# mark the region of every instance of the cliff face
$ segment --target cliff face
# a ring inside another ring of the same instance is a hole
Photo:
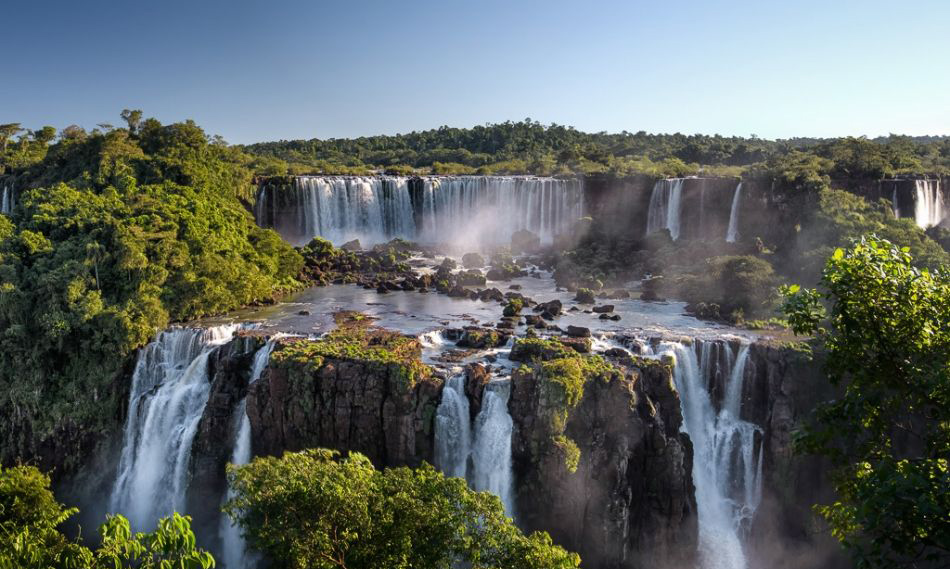
[[[314,447],[323,447],[364,453],[377,467],[406,465],[417,466],[424,460],[432,462],[435,413],[441,390],[441,381],[430,377],[418,378],[408,386],[405,381],[403,363],[382,363],[369,357],[321,357],[300,365],[292,362],[274,365],[248,390],[247,411],[252,431],[253,451],[254,455],[274,455]],[[293,342],[278,344],[274,356],[279,361],[282,353]]]
[[[669,365],[652,364],[640,367],[621,366],[621,373],[608,380],[590,377],[584,386],[583,397],[569,414],[563,430],[564,438],[552,438],[550,416],[556,413],[538,367],[519,369],[513,376],[509,408],[514,422],[512,457],[517,483],[517,514],[519,522],[529,530],[548,530],[556,542],[581,554],[585,567],[687,567],[693,563],[697,539],[697,522],[692,477],[692,449],[687,438],[679,432],[682,419]],[[571,472],[571,444],[576,445],[576,470]]]
[[[835,498],[827,476],[827,467],[822,459],[795,454],[793,447],[794,432],[808,419],[817,404],[834,396],[834,389],[829,385],[822,372],[822,355],[809,353],[793,347],[761,342],[750,347],[748,373],[743,392],[742,417],[763,427],[763,490],[762,501],[751,527],[750,556],[755,565],[789,569],[810,566],[833,567],[849,567],[847,560],[842,554],[840,547],[811,509],[814,503],[828,503]]]

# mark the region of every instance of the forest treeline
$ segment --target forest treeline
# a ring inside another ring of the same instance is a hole
[[[258,157],[261,172],[274,175],[315,173],[334,174],[364,174],[382,171],[405,174],[517,174],[562,175],[588,174],[678,176],[702,173],[730,175],[768,171],[773,175],[813,162],[821,174],[837,178],[880,178],[902,174],[945,174],[950,172],[950,137],[914,137],[894,135],[872,139],[850,137],[829,139],[804,138],[769,140],[756,137],[727,137],[716,135],[650,134],[645,132],[587,133],[557,124],[546,125],[527,119],[467,128],[442,127],[426,131],[345,139],[320,139],[266,142],[243,146],[244,150]]]
[[[115,410],[123,407],[124,395],[116,392],[115,376],[129,360],[129,356],[171,322],[180,322],[270,299],[294,286],[304,259],[273,231],[259,228],[242,200],[254,195],[252,157],[209,136],[191,121],[164,125],[153,119],[144,120],[139,110],[122,113],[128,124],[120,129],[105,125],[91,133],[72,126],[58,133],[51,127],[23,132],[16,140],[0,143],[0,187],[16,188],[16,208],[0,218],[0,460],[5,464],[18,457],[36,457],[42,447],[69,466],[116,423]]]

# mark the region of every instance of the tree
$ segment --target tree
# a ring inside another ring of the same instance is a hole
[[[859,567],[946,567],[950,560],[950,365],[950,274],[947,267],[931,270],[915,268],[909,250],[870,235],[855,242],[848,250],[837,249],[826,264],[821,283],[826,292],[785,287],[785,311],[796,333],[815,335],[817,343],[827,351],[827,371],[830,381],[840,389],[840,397],[820,406],[798,440],[801,450],[828,457],[833,467],[832,479],[840,501],[816,507],[830,524],[834,535],[854,553]]]
[[[460,478],[447,478],[427,464],[418,469],[400,468],[377,471],[366,457],[354,452],[344,459],[335,451],[318,449],[286,454],[281,458],[259,458],[244,467],[229,469],[229,479],[237,497],[225,504],[225,511],[240,524],[251,545],[267,554],[282,567],[367,569],[383,567],[395,569],[417,567],[449,569],[461,560],[474,569],[553,569],[578,567],[579,557],[553,544],[545,532],[525,536],[504,513],[500,500],[492,494],[471,492]]]
[[[121,118],[127,122],[130,134],[136,134],[142,120],[143,112],[140,110],[136,110],[124,109],[120,114]]]
[[[0,152],[5,152],[7,148],[7,144],[10,138],[11,138],[23,130],[20,123],[9,123],[5,124],[0,124]]]
[[[157,529],[153,532],[132,534],[128,520],[121,516],[111,516],[100,528],[102,543],[98,549],[92,551],[77,541],[72,541],[59,531],[58,527],[79,511],[74,508],[67,508],[57,502],[49,488],[50,478],[32,466],[18,466],[6,469],[0,468],[0,569],[46,569],[57,567],[72,569],[208,569],[214,566],[214,561],[209,553],[196,548],[194,535],[190,526],[190,518],[176,514],[159,520]]]

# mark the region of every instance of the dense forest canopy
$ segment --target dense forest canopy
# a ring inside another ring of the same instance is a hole
[[[5,141],[0,161],[0,187],[16,187],[16,205],[10,216],[0,216],[0,411],[8,419],[0,428],[2,459],[34,455],[40,440],[67,447],[83,443],[72,435],[95,433],[99,425],[108,424],[117,396],[112,379],[132,352],[173,321],[181,321],[234,309],[293,288],[303,259],[273,231],[258,228],[241,199],[253,195],[251,157],[206,134],[191,121],[164,126],[154,119],[142,120],[140,111],[127,111],[127,128],[104,126],[91,133],[72,126],[59,133],[48,127],[23,134],[16,142]],[[67,456],[82,456],[73,446]]]
[[[903,174],[950,173],[950,136],[913,137],[894,135],[872,139],[850,137],[831,139],[797,138],[784,140],[706,135],[628,133],[586,133],[557,123],[546,126],[529,119],[467,128],[448,127],[391,136],[383,135],[350,139],[302,140],[257,143],[243,147],[247,152],[260,157],[260,166],[269,174],[305,173],[358,174],[381,170],[403,173],[471,174],[526,173],[552,175],[603,173],[616,174],[684,175],[702,172],[733,174],[799,159],[802,154],[819,160],[820,172],[834,177],[882,177]]]

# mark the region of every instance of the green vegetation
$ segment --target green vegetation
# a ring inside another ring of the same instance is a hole
[[[206,134],[192,122],[164,125],[129,111],[129,127],[90,133],[74,128],[64,130],[57,140],[45,129],[8,144],[0,159],[1,185],[12,183],[19,193],[13,217],[0,216],[0,400],[2,461],[33,456],[39,443],[55,435],[62,449],[73,449],[62,458],[68,468],[83,445],[114,429],[115,410],[122,405],[112,381],[131,353],[169,323],[223,312],[251,303],[270,300],[296,286],[303,259],[274,232],[258,228],[241,200],[253,195],[252,158]]]
[[[449,569],[461,563],[474,569],[550,569],[578,567],[580,558],[554,545],[547,533],[539,532],[526,536],[506,517],[500,500],[492,494],[472,492],[461,478],[447,478],[427,464],[418,469],[396,468],[377,471],[365,456],[353,452],[345,459],[334,451],[319,449],[254,460],[251,464],[228,471],[236,497],[225,505],[225,510],[242,528],[251,546],[267,554],[279,567],[323,569],[346,567],[350,569],[411,568]]]
[[[323,367],[326,359],[357,361],[370,366],[402,388],[409,389],[418,381],[426,379],[431,376],[431,370],[420,361],[421,349],[418,340],[385,330],[368,328],[369,321],[363,319],[352,319],[350,325],[339,327],[317,340],[294,338],[284,341],[271,357],[272,365],[289,369],[315,371]]]
[[[878,178],[904,173],[950,173],[950,138],[890,136],[869,141],[865,138],[766,140],[755,137],[746,138],[698,135],[630,133],[585,133],[556,123],[548,126],[528,120],[464,128],[447,127],[402,135],[362,137],[356,139],[302,140],[259,143],[244,147],[274,174],[322,173],[333,174],[364,174],[375,170],[405,173],[466,174],[534,174],[543,175],[604,174],[620,176],[639,174],[661,177],[699,174],[737,176],[743,172],[768,172],[805,184],[825,176]]]
[[[502,314],[506,317],[514,317],[519,315],[523,307],[524,303],[523,299],[515,297],[509,300],[505,307]]]
[[[580,451],[576,444],[564,434],[571,413],[583,398],[585,385],[590,381],[599,380],[608,382],[621,377],[621,371],[601,357],[580,354],[557,339],[523,338],[516,341],[511,353],[511,358],[516,361],[530,362],[530,365],[521,365],[513,375],[513,381],[522,381],[531,374],[539,379],[540,401],[539,409],[551,444],[561,456],[568,471],[576,471],[580,458]]]
[[[0,569],[49,569],[53,568],[76,569],[208,569],[214,566],[214,560],[209,553],[196,548],[194,535],[190,526],[190,518],[174,514],[170,517],[159,520],[156,530],[150,533],[131,533],[128,521],[121,516],[110,516],[99,529],[101,544],[94,550],[87,548],[81,541],[68,538],[59,530],[62,524],[78,512],[75,508],[67,508],[57,502],[49,488],[51,479],[33,466],[19,466],[5,469],[0,466]]]
[[[950,422],[950,276],[947,266],[930,270],[917,268],[908,249],[874,236],[860,239],[847,249],[836,249],[827,262],[820,281],[823,291],[785,287],[785,311],[795,332],[812,335],[828,353],[826,371],[832,384],[840,388],[839,397],[819,407],[798,441],[803,451],[828,457],[833,467],[832,478],[840,500],[816,508],[830,524],[836,537],[854,553],[858,567],[946,566],[950,561]]]

